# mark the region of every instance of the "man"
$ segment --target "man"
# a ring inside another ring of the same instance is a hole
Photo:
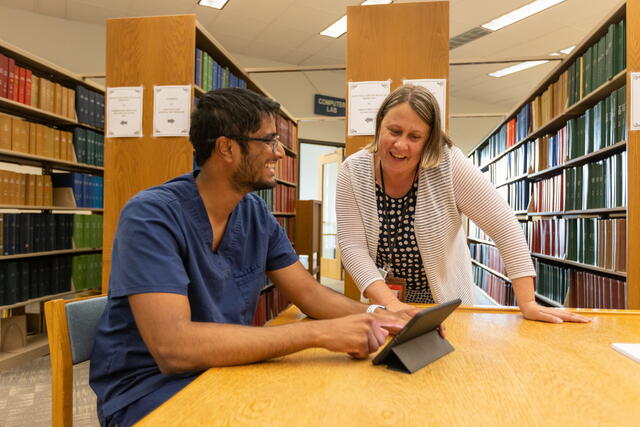
[[[244,89],[222,89],[204,94],[192,116],[190,136],[200,170],[176,178],[162,185],[143,191],[132,198],[122,210],[114,243],[108,303],[98,327],[91,363],[90,383],[98,397],[98,415],[102,425],[131,425],[177,392],[207,368],[250,363],[288,354],[311,347],[320,347],[364,359],[384,343],[389,329],[396,330],[404,325],[409,315],[391,313],[353,301],[318,284],[301,265],[284,232],[259,198],[250,192],[275,186],[275,164],[283,155],[276,131],[274,118],[280,108],[277,103]],[[265,273],[279,290],[308,315],[319,320],[266,328],[250,327]]]

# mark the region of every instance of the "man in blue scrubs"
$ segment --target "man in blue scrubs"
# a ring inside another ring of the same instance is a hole
[[[274,121],[280,104],[244,89],[221,89],[204,94],[192,116],[190,136],[200,170],[176,178],[164,184],[141,192],[132,198],[122,210],[113,248],[108,305],[99,323],[91,361],[90,384],[98,397],[98,416],[102,425],[130,426],[165,401],[209,367],[251,363],[288,354],[311,347],[320,347],[364,359],[384,343],[389,329],[396,330],[406,323],[408,315],[392,313],[353,301],[318,284],[302,266],[286,235],[261,199],[250,192],[275,186],[275,164],[283,156]],[[250,326],[260,291],[264,284],[265,274],[287,297],[308,315],[318,320],[266,328]]]

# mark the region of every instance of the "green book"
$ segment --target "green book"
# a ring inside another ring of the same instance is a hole
[[[587,95],[591,92],[591,76],[592,56],[593,46],[590,46],[585,52],[583,56],[583,62],[582,73],[583,77],[582,82],[582,95],[583,97]]]
[[[607,32],[605,36],[605,68],[605,81],[607,81],[613,77],[614,73],[614,67],[613,63],[614,57],[614,42],[615,24],[610,24]]]

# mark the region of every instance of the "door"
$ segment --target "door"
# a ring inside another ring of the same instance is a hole
[[[335,198],[338,169],[343,159],[343,148],[338,148],[335,152],[320,156],[319,160],[320,176],[320,195],[322,202],[322,250],[320,267],[322,276],[338,280],[342,280],[342,268],[340,252],[337,243],[337,228],[335,206]]]

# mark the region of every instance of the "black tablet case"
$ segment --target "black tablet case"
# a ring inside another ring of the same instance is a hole
[[[445,339],[440,336],[437,328],[461,303],[460,298],[423,310],[414,316],[396,336],[380,352],[372,361],[373,365],[382,364],[387,364],[389,369],[398,370],[403,372],[412,373],[447,354],[454,350],[453,346]]]

